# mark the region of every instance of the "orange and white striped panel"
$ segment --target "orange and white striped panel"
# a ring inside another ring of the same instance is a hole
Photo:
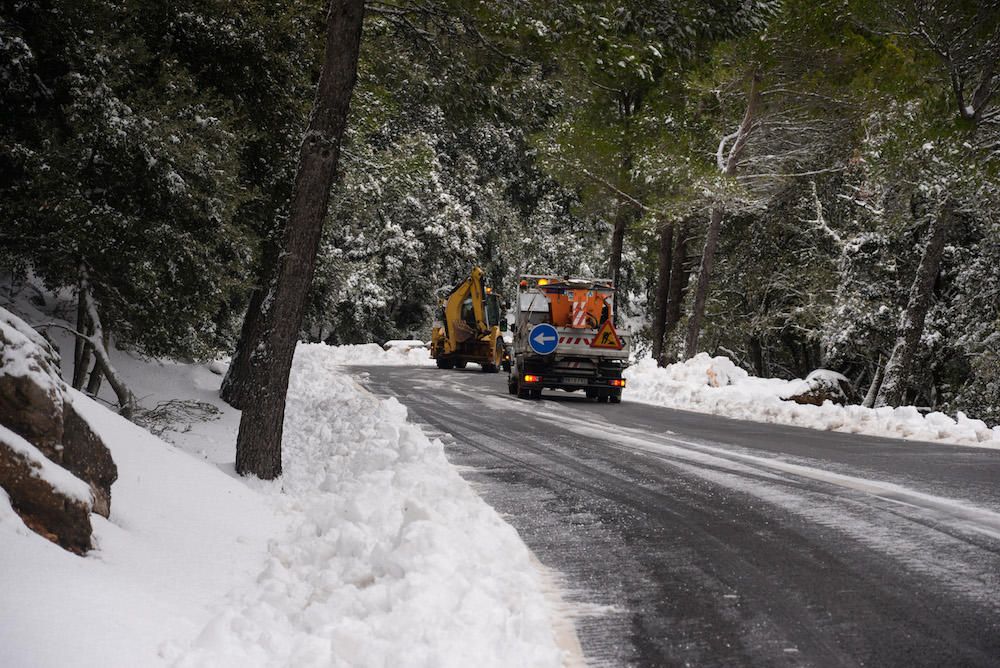
[[[586,308],[587,304],[585,300],[580,300],[572,302],[572,328],[578,329],[587,327],[587,312]]]

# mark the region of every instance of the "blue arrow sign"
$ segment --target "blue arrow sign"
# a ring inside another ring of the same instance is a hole
[[[535,325],[529,333],[528,337],[530,346],[537,354],[544,355],[552,353],[557,346],[559,337],[556,328],[549,324],[543,323]]]

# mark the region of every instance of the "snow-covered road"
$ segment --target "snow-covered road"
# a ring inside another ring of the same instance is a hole
[[[521,401],[506,395],[503,378],[473,370],[444,372],[427,368],[371,368],[357,371],[372,390],[399,399],[427,431],[444,439],[449,457],[519,532],[545,565],[562,573],[586,655],[596,665],[957,665],[998,665],[1000,654],[1000,454],[996,450],[893,440],[741,421],[635,404],[600,405],[555,392],[544,402]]]
[[[595,404],[559,392],[538,403],[507,396],[503,374],[436,370],[424,350],[384,351],[377,346],[302,346],[298,350],[288,399],[282,480],[268,483],[235,477],[232,458],[239,413],[218,400],[221,366],[160,362],[119,354],[118,366],[148,407],[181,399],[194,413],[161,427],[167,443],[78,394],[81,413],[107,442],[119,466],[110,520],[94,517],[96,549],[81,560],[31,532],[0,496],[0,636],[0,665],[78,666],[469,666],[571,668],[584,653],[589,665],[998,665],[1000,639],[1000,449],[894,440],[738,420],[641,404]],[[351,379],[350,372],[385,399],[379,400]]]

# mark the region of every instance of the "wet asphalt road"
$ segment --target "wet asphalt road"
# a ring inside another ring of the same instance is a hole
[[[617,405],[590,403],[577,394],[547,391],[542,401],[519,400],[506,394],[506,375],[406,367],[353,369],[374,393],[399,399],[428,434],[443,439],[448,457],[484,498],[514,526],[542,563],[559,574],[565,597],[573,604],[577,631],[589,666],[1000,666],[1000,451],[899,441],[738,421],[628,402]]]

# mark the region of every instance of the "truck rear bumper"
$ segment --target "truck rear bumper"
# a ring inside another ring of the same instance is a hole
[[[558,389],[570,391],[583,390],[600,390],[604,391],[614,389],[624,389],[624,381],[621,379],[566,379],[557,377],[553,378],[543,377],[541,381],[536,382],[524,383],[528,386],[540,389]]]
[[[536,356],[519,356],[517,360],[517,374],[525,387],[537,389],[559,389],[568,391],[583,390],[589,394],[594,393],[603,394],[619,392],[625,387],[625,382],[622,378],[622,372],[626,366],[624,361],[594,358],[571,357],[567,358],[555,356],[548,358]]]

